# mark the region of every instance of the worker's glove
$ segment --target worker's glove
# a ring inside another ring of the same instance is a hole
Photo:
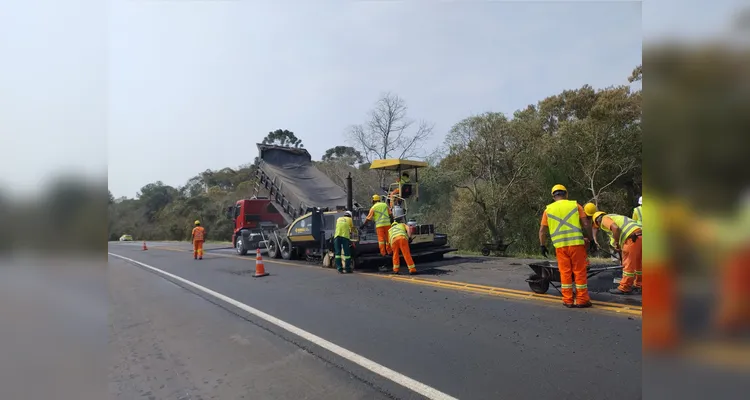
[[[540,250],[543,257],[547,258],[548,256],[548,251],[546,247],[547,246],[542,245],[541,247],[540,245]]]

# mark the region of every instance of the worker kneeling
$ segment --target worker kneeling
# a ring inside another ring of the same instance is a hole
[[[633,290],[640,291],[642,286],[642,228],[641,224],[634,220],[621,215],[614,214],[610,214],[600,211],[593,215],[593,223],[594,229],[602,228],[610,237],[615,249],[622,252],[623,277],[617,289],[610,289],[610,293],[617,294],[631,294]]]
[[[590,236],[590,226],[584,210],[576,201],[567,199],[567,189],[562,185],[555,185],[551,191],[555,201],[547,206],[543,214],[539,234],[541,252],[543,256],[547,257],[546,238],[546,232],[548,227],[551,240],[556,250],[556,256],[560,274],[561,290],[564,306],[571,308],[575,307],[580,308],[590,307],[592,304],[589,296],[587,284],[587,275],[588,257],[586,247],[587,241],[592,242]],[[573,278],[575,280],[576,296],[573,292]]]
[[[336,268],[339,273],[352,273],[350,248],[351,246],[351,233],[355,230],[353,223],[351,211],[345,211],[343,216],[338,218],[336,222],[334,241],[335,262]]]
[[[400,255],[402,254],[407,264],[410,274],[415,274],[417,273],[410,251],[409,244],[411,240],[409,229],[403,222],[403,217],[398,217],[390,227],[388,232],[390,244],[393,251],[393,256],[392,261],[394,274],[398,274],[400,267]]]

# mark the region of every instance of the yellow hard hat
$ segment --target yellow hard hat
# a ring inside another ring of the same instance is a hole
[[[594,203],[588,202],[590,203],[585,204],[584,209],[585,213],[589,216],[593,216],[597,211],[597,207]]]
[[[563,191],[567,192],[567,190],[564,185],[558,184],[557,184],[552,187],[551,193],[553,193],[557,191]]]
[[[200,221],[199,220],[195,220],[194,223],[194,225],[200,225]]]
[[[593,214],[593,222],[595,226],[598,226],[597,222],[596,222],[599,217],[603,215],[606,215],[606,213],[607,212],[599,211]]]
[[[372,196],[372,200],[377,202],[381,200],[381,197],[378,195],[376,194]]]

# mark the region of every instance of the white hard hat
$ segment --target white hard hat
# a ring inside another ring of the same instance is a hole
[[[638,203],[640,205],[642,205],[642,196],[639,196]]]
[[[344,215],[347,216],[351,217],[352,215],[351,211],[346,211],[345,210]]]

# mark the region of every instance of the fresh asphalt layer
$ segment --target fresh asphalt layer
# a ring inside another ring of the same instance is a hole
[[[328,269],[265,261],[268,277],[253,278],[254,264],[252,258],[241,259],[208,254],[203,261],[194,261],[190,253],[157,250],[163,244],[150,244],[151,251],[141,251],[138,243],[111,243],[108,252],[133,259],[196,283],[259,310],[453,397],[464,399],[506,399],[510,398],[563,399],[593,398],[602,399],[639,398],[641,391],[641,319],[593,310],[567,309],[557,304],[483,295],[439,287],[411,284],[359,274],[341,275]],[[172,319],[172,330],[180,332],[179,339],[172,339],[172,334],[159,338],[163,350],[160,357],[171,357],[181,349],[170,343],[174,340],[188,341],[181,351],[192,349],[192,358],[180,360],[184,368],[232,375],[233,387],[255,387],[263,374],[237,374],[237,370],[257,368],[270,360],[303,350],[323,365],[336,367],[323,374],[313,361],[274,370],[273,376],[285,376],[290,381],[324,382],[321,387],[339,387],[342,372],[360,384],[346,386],[347,398],[378,398],[383,395],[401,398],[419,398],[415,393],[348,360],[308,342],[283,329],[242,313],[207,295],[202,296],[225,308],[220,308],[192,294],[191,300],[172,300],[178,295],[152,288],[166,294],[150,296],[131,296],[132,309],[140,302],[151,321]],[[188,378],[167,383],[143,370],[140,375],[141,384],[162,385],[176,389],[200,384]],[[213,349],[218,353],[232,353],[235,360],[210,364],[200,346]],[[251,346],[237,348],[226,340],[247,324],[239,337],[248,340]],[[258,358],[252,354],[258,346],[272,347],[276,353]],[[142,268],[110,256],[110,262],[119,269]],[[322,388],[320,393],[310,392],[307,398],[342,398]],[[211,335],[191,334],[191,324],[211,328]],[[195,323],[179,323],[179,313],[192,315]],[[141,285],[164,279],[150,273],[150,279],[141,278]],[[293,392],[276,394],[277,398],[301,398]],[[203,389],[220,399],[218,390],[207,386]],[[149,359],[159,355],[145,353],[140,356]],[[253,330],[262,326],[264,334]],[[303,385],[292,390],[305,390]]]

